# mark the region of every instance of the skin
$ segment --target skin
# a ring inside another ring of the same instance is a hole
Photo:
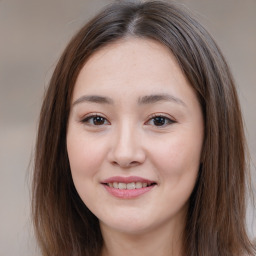
[[[188,200],[194,187],[198,172],[204,135],[204,127],[202,111],[196,95],[180,69],[169,49],[157,42],[148,39],[126,38],[106,46],[92,55],[81,70],[76,82],[73,94],[67,134],[67,147],[73,180],[80,197],[87,206],[99,219],[104,241],[102,255],[134,255],[165,255],[181,255],[182,247],[182,233],[184,229]],[[125,177],[136,176],[152,180],[157,184],[148,192],[135,198],[129,199],[118,198],[110,194],[102,184],[102,181],[113,176],[120,176]],[[155,116],[163,116],[160,122]],[[89,97],[93,95],[105,98]],[[146,96],[158,95],[158,97],[148,97]],[[99,116],[98,120],[95,115]]]

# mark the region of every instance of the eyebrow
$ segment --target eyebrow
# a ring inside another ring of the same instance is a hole
[[[72,104],[73,106],[80,103],[85,102],[99,103],[104,104],[113,104],[113,100],[107,97],[100,96],[96,95],[85,95],[79,98]]]
[[[184,106],[186,107],[187,105],[180,99],[172,95],[168,94],[152,94],[154,95],[149,95],[141,97],[138,100],[138,104],[141,105],[148,104],[152,104],[160,102],[165,101],[173,102]],[[79,98],[72,104],[73,106],[80,103],[85,102],[97,103],[104,104],[113,104],[114,102],[111,98],[97,95],[84,95]]]
[[[172,95],[168,94],[156,94],[152,95],[144,96],[138,99],[138,104],[152,104],[160,102],[165,101],[173,102],[184,106],[186,107],[187,105],[180,99]]]

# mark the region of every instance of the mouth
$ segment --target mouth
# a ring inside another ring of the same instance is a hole
[[[131,176],[133,177],[113,177],[105,180],[101,183],[110,194],[115,197],[125,199],[130,199],[138,197],[143,194],[150,191],[150,190],[158,184],[154,181],[152,181],[139,177]]]
[[[102,183],[105,185],[111,188],[113,188],[123,190],[128,190],[139,189],[148,187],[156,185],[156,183],[154,182],[146,183],[148,182],[138,182],[139,181],[135,182],[128,183],[120,182],[116,182]]]

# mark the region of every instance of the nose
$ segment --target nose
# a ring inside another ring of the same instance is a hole
[[[122,168],[128,168],[136,166],[142,164],[145,160],[146,154],[143,148],[142,138],[137,130],[130,125],[125,124],[113,133],[112,138],[111,148],[108,155],[108,159],[111,164],[118,166]]]

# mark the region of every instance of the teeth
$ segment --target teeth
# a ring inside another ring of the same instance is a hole
[[[126,189],[127,187],[125,183],[119,183],[118,186],[119,189]]]
[[[148,186],[148,184],[144,182],[142,183],[143,182],[139,182],[123,183],[114,182],[112,183],[108,183],[108,186],[113,188],[120,189],[129,189],[127,190],[137,189],[144,188]]]
[[[142,186],[143,186],[141,182],[136,182],[136,188],[142,188]]]
[[[135,183],[133,182],[131,183],[129,183],[125,186],[127,186],[127,189],[135,189],[136,187]]]

